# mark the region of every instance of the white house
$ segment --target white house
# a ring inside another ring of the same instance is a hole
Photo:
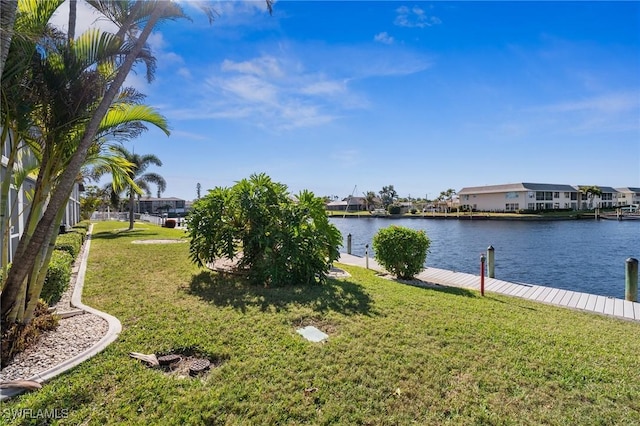
[[[640,205],[640,188],[636,187],[625,187],[623,188],[616,188],[617,195],[616,200],[616,205],[621,206]]]
[[[474,187],[466,187],[458,191],[459,203],[463,210],[507,212],[512,212],[524,209],[531,210],[564,209],[578,209],[578,189],[570,185],[533,183],[515,183],[513,184],[493,185]]]

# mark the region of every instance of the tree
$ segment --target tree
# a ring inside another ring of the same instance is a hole
[[[166,182],[162,176],[154,172],[144,173],[150,165],[162,166],[161,160],[153,154],[148,154],[142,155],[130,152],[125,148],[121,146],[117,146],[112,149],[133,166],[129,174],[131,183],[124,188],[129,200],[129,230],[134,229],[135,198],[136,194],[140,194],[144,191],[147,195],[151,195],[149,184],[153,183],[158,187],[158,191],[163,192],[166,190]],[[114,186],[114,192],[118,192],[118,188]]]
[[[266,174],[255,174],[240,181],[230,188],[216,187],[202,198],[195,201],[187,220],[190,237],[190,256],[192,261],[200,266],[208,265],[220,258],[232,259],[242,253],[237,269],[245,271],[250,282],[262,285],[279,285],[323,283],[332,263],[339,258],[338,248],[342,240],[340,232],[329,221],[321,198],[308,191],[301,191],[293,201],[284,184],[273,182]]]
[[[388,186],[383,186],[382,190],[379,192],[382,203],[385,209],[390,205],[394,203],[398,199],[398,195],[395,190],[393,184]]]
[[[376,201],[376,196],[375,192],[371,191],[367,191],[367,192],[363,194],[365,199],[366,205],[367,210],[371,211],[373,206],[374,207],[375,207]]]
[[[83,80],[86,89],[101,88],[102,92],[97,96],[89,109],[81,111],[86,120],[78,120],[72,134],[60,132],[46,144],[65,141],[60,149],[70,149],[63,171],[53,179],[51,161],[54,157],[43,154],[36,186],[42,192],[42,185],[49,186],[47,206],[41,211],[30,210],[30,216],[38,218],[35,225],[22,235],[15,253],[13,265],[3,282],[2,291],[1,318],[4,326],[15,322],[28,323],[30,317],[24,313],[24,306],[18,298],[26,285],[27,277],[40,271],[44,264],[41,264],[43,247],[50,242],[59,221],[59,213],[64,207],[80,170],[85,161],[103,120],[119,91],[125,79],[135,63],[143,60],[147,65],[147,76],[152,78],[154,61],[146,47],[148,37],[155,25],[161,21],[185,16],[176,3],[159,1],[90,2],[117,9],[121,12],[120,30],[115,36],[92,30],[92,37],[96,42],[87,44],[91,53],[102,51],[101,67],[91,63],[84,64],[85,70],[94,70],[93,76],[100,77],[89,81]],[[6,95],[5,90],[11,86],[5,83],[7,75],[7,64],[13,50],[16,64],[30,60],[39,53],[43,64],[62,64],[64,59],[74,57],[43,53],[51,46],[47,43],[31,44],[25,49],[21,38],[13,36],[7,60],[2,63],[3,110],[13,103],[20,103],[20,98]],[[36,2],[25,0],[18,4],[19,11],[14,28],[24,30],[23,34],[33,34],[17,25],[18,18],[23,17],[22,23],[36,23],[42,28],[40,40],[51,40],[50,35],[44,37],[49,19],[61,1]],[[33,105],[54,112],[69,112],[70,108],[57,109],[36,100]],[[6,115],[3,119],[3,145],[9,131],[4,125]],[[29,115],[31,108],[20,115],[13,114],[13,120]],[[26,72],[23,77],[29,80],[34,73]],[[14,76],[18,74],[13,67],[11,71]],[[17,132],[16,138],[24,136]],[[30,292],[29,297],[37,296]],[[22,129],[30,129],[28,125]]]
[[[598,186],[592,185],[590,186],[579,186],[579,189],[582,194],[585,194],[588,200],[588,208],[591,209],[593,208],[593,201],[595,197],[596,196],[600,196],[602,195],[602,191]]]

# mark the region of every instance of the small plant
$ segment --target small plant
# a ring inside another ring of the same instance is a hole
[[[381,266],[391,273],[402,279],[411,279],[422,270],[428,251],[430,245],[430,241],[423,230],[414,230],[407,228],[393,225],[387,228],[380,229],[373,239],[373,246],[375,253],[375,258]]]
[[[176,220],[172,219],[167,219],[165,222],[164,226],[167,228],[175,228],[176,226]]]
[[[51,258],[41,293],[40,298],[49,304],[54,304],[59,301],[62,294],[69,286],[73,259],[67,251],[63,250],[54,250]]]

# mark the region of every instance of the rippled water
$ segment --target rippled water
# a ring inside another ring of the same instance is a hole
[[[411,228],[425,230],[431,241],[430,252],[427,257],[426,266],[479,274],[480,256],[491,244],[495,249],[495,268],[496,278],[508,281],[551,286],[559,288],[621,298],[624,298],[625,274],[625,260],[630,257],[640,259],[640,221],[584,220],[554,221],[525,221],[430,219],[331,218],[331,222],[343,233],[344,245],[341,250],[346,252],[347,234],[352,233],[352,254],[363,256],[367,243],[372,256],[371,242],[378,229],[394,224]]]

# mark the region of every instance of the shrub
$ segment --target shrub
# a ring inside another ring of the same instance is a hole
[[[77,223],[71,228],[76,229],[83,229],[87,232],[90,226],[90,222],[85,220]]]
[[[323,200],[307,190],[300,192],[294,202],[285,185],[272,181],[266,174],[254,174],[248,179],[243,179],[231,188],[217,187],[195,202],[187,219],[190,240],[190,256],[193,262],[201,266],[214,262],[217,258],[232,258],[241,251],[242,257],[238,267],[246,271],[250,282],[262,285],[279,285],[321,283],[325,281],[331,265],[339,256],[338,248],[342,240],[341,234],[336,227],[329,223]]]
[[[401,208],[399,205],[395,205],[393,204],[388,206],[388,212],[391,214],[400,214],[401,212]]]
[[[164,226],[167,228],[175,228],[176,226],[176,220],[172,219],[166,219],[165,222]]]
[[[58,235],[55,244],[55,249],[67,251],[72,257],[74,260],[78,255],[82,246],[83,240],[83,235],[73,232]]]
[[[40,298],[49,304],[54,304],[59,301],[62,294],[69,286],[73,259],[68,251],[60,250],[54,250],[51,258]]]
[[[410,213],[415,215],[417,213],[417,209],[413,208],[410,210]]]
[[[428,251],[430,245],[430,241],[423,230],[414,230],[407,228],[393,225],[389,227],[380,229],[373,238],[373,248],[375,252],[375,258],[381,266],[391,273],[402,279],[410,279],[422,270]]]
[[[87,232],[88,232],[86,229],[82,228],[78,228],[74,227],[67,233],[71,234],[75,234],[80,235],[81,239],[81,245],[86,240]]]

